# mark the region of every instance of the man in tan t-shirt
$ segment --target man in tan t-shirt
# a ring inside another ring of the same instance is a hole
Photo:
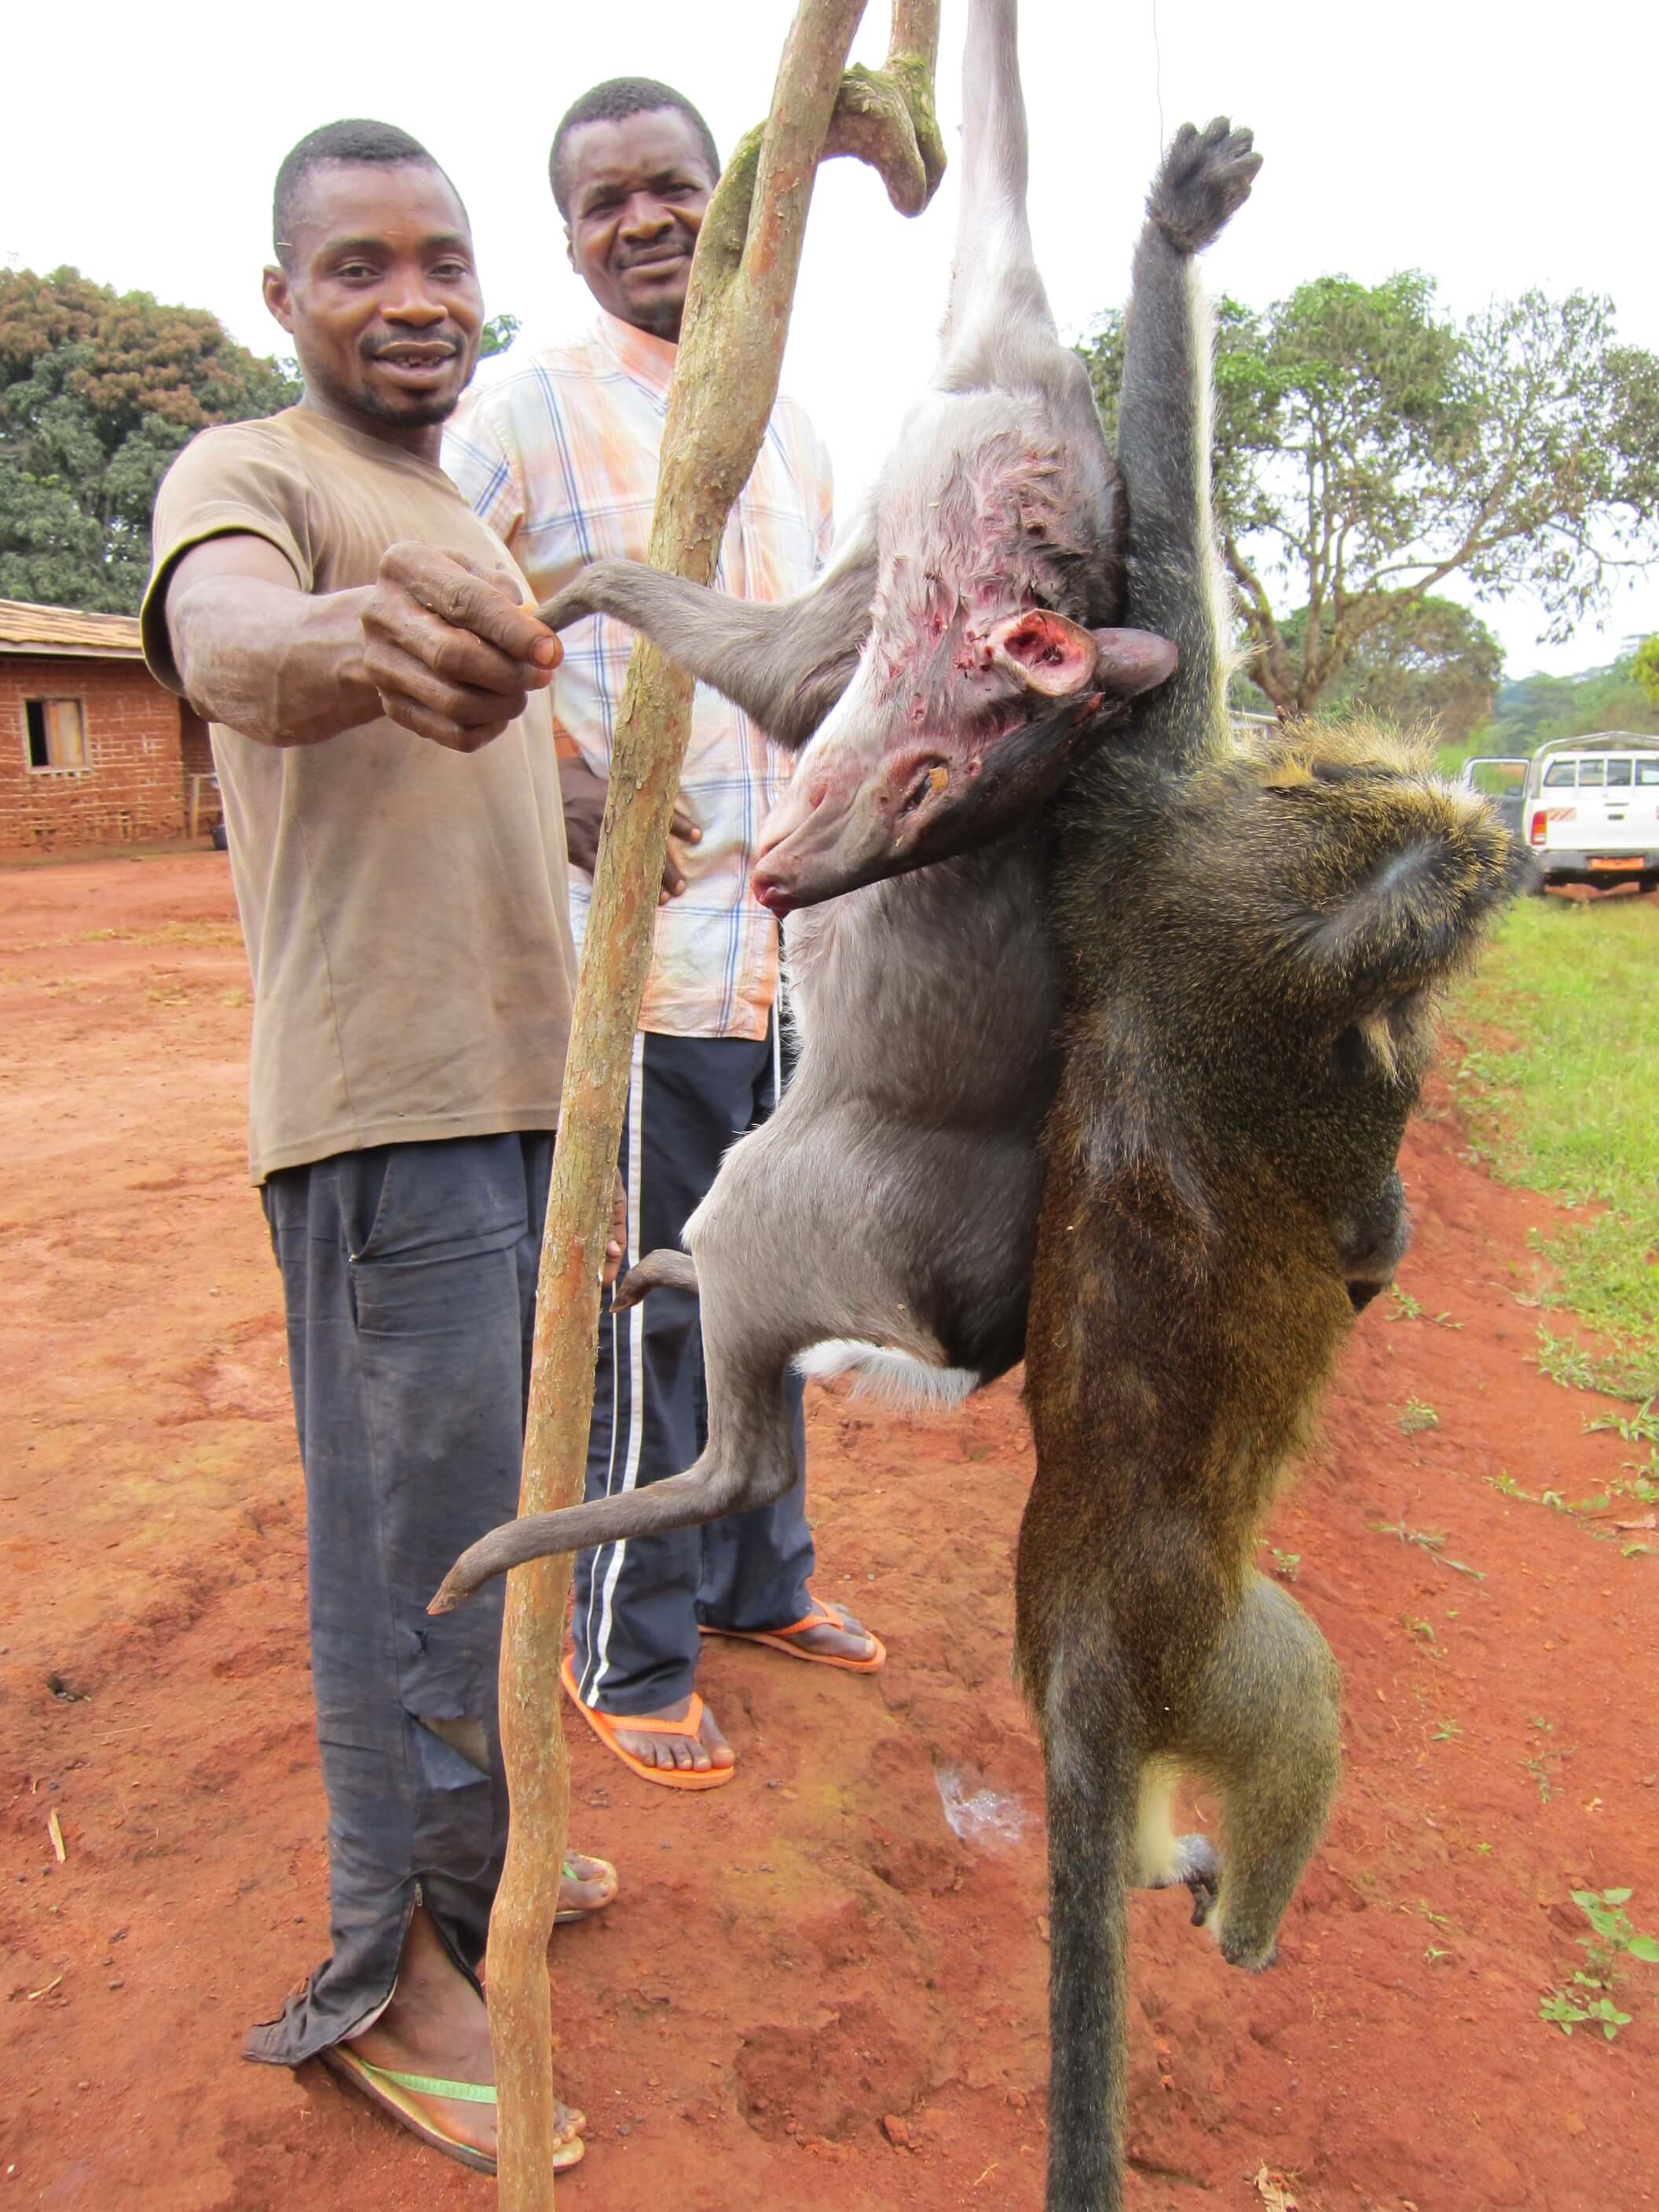
[[[574,987],[560,787],[545,689],[559,645],[526,610],[522,576],[437,465],[440,428],[473,370],[483,313],[465,214],[448,179],[416,142],[385,125],[349,122],[311,134],[282,165],[266,301],[294,340],[306,381],[303,404],[270,420],[207,430],[179,455],[159,494],[143,638],[150,667],[211,720],[236,893],[255,986],[250,1107],[251,1163],[283,1277],[292,1381],[307,1489],[313,1675],[329,1821],[332,1955],[247,2044],[247,2056],[281,2065],[319,2057],[436,2148],[493,2171],[495,2128],[487,2017],[476,1976],[504,1850],[507,1808],[495,1715],[501,1588],[438,1621],[423,1608],[457,1553],[515,1511],[535,1282]],[[592,1911],[615,1893],[610,1869],[568,1859],[563,1906]],[[566,2115],[556,2164],[580,2157],[580,2115]]]

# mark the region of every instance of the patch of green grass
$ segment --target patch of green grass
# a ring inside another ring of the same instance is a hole
[[[1569,1981],[1540,2002],[1539,2018],[1546,2023],[1558,2025],[1569,2037],[1577,2024],[1600,2027],[1606,2040],[1613,2041],[1620,2027],[1628,2025],[1632,2015],[1617,2008],[1611,1994],[1615,1984],[1624,1979],[1626,1963],[1632,1959],[1651,1965],[1659,1964],[1659,1940],[1636,1930],[1624,1908],[1633,1893],[1626,1887],[1600,1891],[1579,1890],[1571,1895],[1591,1925],[1592,1934],[1578,1940],[1586,1954],[1584,1968],[1573,1972]]]
[[[1396,1424],[1402,1434],[1410,1435],[1435,1429],[1439,1426],[1439,1416],[1433,1407],[1413,1396],[1408,1398]]]
[[[1571,1207],[1597,1206],[1540,1247],[1559,1276],[1562,1300],[1590,1328],[1616,1341],[1628,1356],[1617,1364],[1581,1355],[1581,1367],[1559,1379],[1638,1400],[1659,1389],[1659,1027],[1651,1014],[1659,975],[1659,913],[1647,902],[1522,899],[1510,909],[1476,975],[1458,988],[1448,1011],[1454,1028],[1470,1041],[1451,1075],[1480,1157],[1498,1178],[1550,1193]]]

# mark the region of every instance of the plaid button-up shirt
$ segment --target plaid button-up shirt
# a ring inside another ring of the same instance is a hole
[[[562,347],[516,348],[485,370],[445,432],[442,464],[475,510],[508,545],[539,600],[551,596],[595,557],[646,558],[674,347],[602,313],[586,340]],[[702,684],[696,690],[681,800],[703,834],[684,854],[685,891],[656,910],[653,960],[640,1021],[643,1029],[677,1035],[757,1039],[764,1035],[777,984],[778,928],[747,890],[757,830],[788,775],[789,761],[736,708]],[[823,564],[832,534],[832,481],[827,453],[800,408],[780,398],[755,467],[727,524],[715,583],[737,597],[770,602],[798,594]],[[615,619],[595,616],[569,628],[551,696],[560,744],[605,775],[634,635]],[[580,948],[591,896],[591,878],[571,867],[572,925]]]

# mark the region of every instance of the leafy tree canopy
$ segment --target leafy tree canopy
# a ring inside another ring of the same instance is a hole
[[[1361,637],[1322,695],[1322,710],[1362,709],[1401,727],[1435,726],[1442,744],[1459,745],[1492,717],[1503,675],[1503,648],[1477,614],[1443,596],[1427,594],[1421,599],[1399,598],[1382,621]],[[1306,608],[1287,617],[1279,627],[1292,664],[1306,661]],[[1335,618],[1328,607],[1324,616],[1328,655]]]
[[[487,319],[482,326],[478,357],[483,358],[509,350],[521,327],[521,319],[506,312]]]
[[[1632,676],[1648,702],[1659,708],[1659,635],[1645,640],[1638,649],[1632,664]]]
[[[1580,293],[1555,302],[1534,291],[1457,325],[1437,313],[1431,279],[1407,271],[1370,289],[1334,276],[1307,283],[1261,314],[1226,299],[1218,310],[1215,501],[1224,555],[1236,585],[1251,679],[1273,706],[1310,712],[1339,686],[1369,639],[1373,659],[1394,641],[1423,640],[1418,610],[1454,574],[1487,600],[1525,588],[1542,603],[1549,638],[1559,640],[1607,599],[1619,572],[1659,554],[1659,358],[1616,343],[1610,303]],[[1083,353],[1111,428],[1122,361],[1122,318],[1109,314]]]
[[[298,398],[300,388],[289,366],[258,358],[234,343],[210,312],[161,304],[145,292],[119,295],[66,267],[46,276],[0,270],[0,597],[121,613],[137,610],[149,568],[149,518],[156,488],[175,453],[204,426],[267,415]]]

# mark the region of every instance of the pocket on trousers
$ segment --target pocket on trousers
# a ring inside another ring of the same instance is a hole
[[[352,1265],[422,1265],[499,1251],[514,1246],[528,1231],[528,1203],[521,1143],[516,1134],[392,1146],[340,1158],[340,1215]]]

